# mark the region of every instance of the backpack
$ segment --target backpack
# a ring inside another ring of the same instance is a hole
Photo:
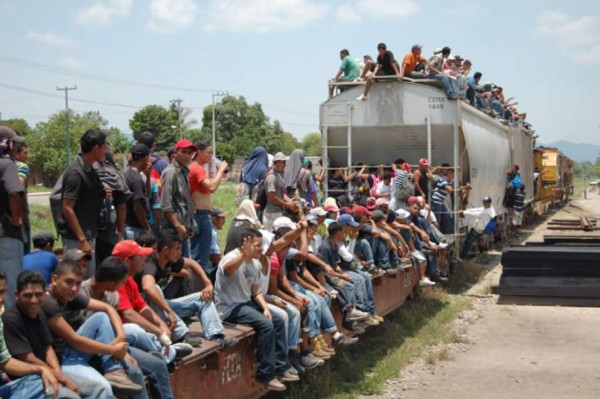
[[[402,186],[393,190],[394,197],[398,202],[402,203],[406,203],[409,197],[413,196],[415,191],[415,187],[410,175],[404,171],[398,171],[395,173],[404,173],[405,177],[404,182]]]
[[[252,198],[253,202],[259,205],[261,211],[265,211],[264,210],[267,204],[268,198],[268,194],[266,191],[266,187],[265,183],[266,177],[272,173],[268,172],[253,188]]]

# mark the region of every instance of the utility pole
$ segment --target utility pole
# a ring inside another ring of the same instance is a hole
[[[213,152],[213,156],[215,159],[217,155],[216,148],[216,113],[215,109],[216,105],[216,98],[221,97],[228,96],[228,92],[217,92],[212,94],[212,142]]]
[[[180,139],[183,138],[183,134],[182,129],[180,112],[181,108],[181,103],[183,100],[178,98],[177,99],[171,100],[170,103],[172,104],[176,104],[176,108],[178,117],[178,125],[179,135]]]
[[[69,87],[66,86],[62,88],[56,87],[57,91],[65,91],[65,99],[66,121],[66,150],[67,162],[67,166],[69,166],[71,161],[70,135],[69,124],[69,117],[68,94],[69,90],[77,90],[77,86]]]

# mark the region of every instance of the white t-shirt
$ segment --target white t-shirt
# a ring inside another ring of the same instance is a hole
[[[251,301],[251,286],[261,284],[261,263],[257,260],[243,263],[237,271],[230,276],[226,276],[224,272],[224,265],[240,255],[239,249],[235,249],[224,256],[219,263],[216,277],[214,301],[221,319],[227,318],[235,306]]]
[[[483,233],[486,227],[490,220],[496,217],[496,212],[493,207],[487,208],[482,207],[476,208],[468,209],[464,211],[465,217],[470,218],[469,223],[471,227],[475,229],[479,234]]]
[[[420,215],[427,220],[428,214],[429,212],[431,217],[430,220],[430,224],[437,223],[437,219],[434,212],[433,211],[429,211],[426,209],[421,209],[420,211]]]
[[[391,193],[392,187],[392,185],[385,185],[383,180],[377,184],[375,192],[377,194]]]

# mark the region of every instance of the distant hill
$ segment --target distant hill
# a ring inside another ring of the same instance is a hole
[[[562,152],[570,158],[579,162],[583,162],[588,161],[595,164],[597,158],[600,153],[600,145],[593,144],[587,143],[575,143],[563,140],[559,140],[551,143],[545,143],[541,145],[548,147],[555,147],[559,148]]]

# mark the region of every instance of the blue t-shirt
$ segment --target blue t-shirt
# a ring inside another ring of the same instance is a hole
[[[48,251],[41,251],[37,250],[28,254],[24,256],[23,261],[23,270],[33,270],[38,271],[44,276],[47,286],[51,281],[51,276],[57,266],[58,260],[57,256],[53,253]]]

